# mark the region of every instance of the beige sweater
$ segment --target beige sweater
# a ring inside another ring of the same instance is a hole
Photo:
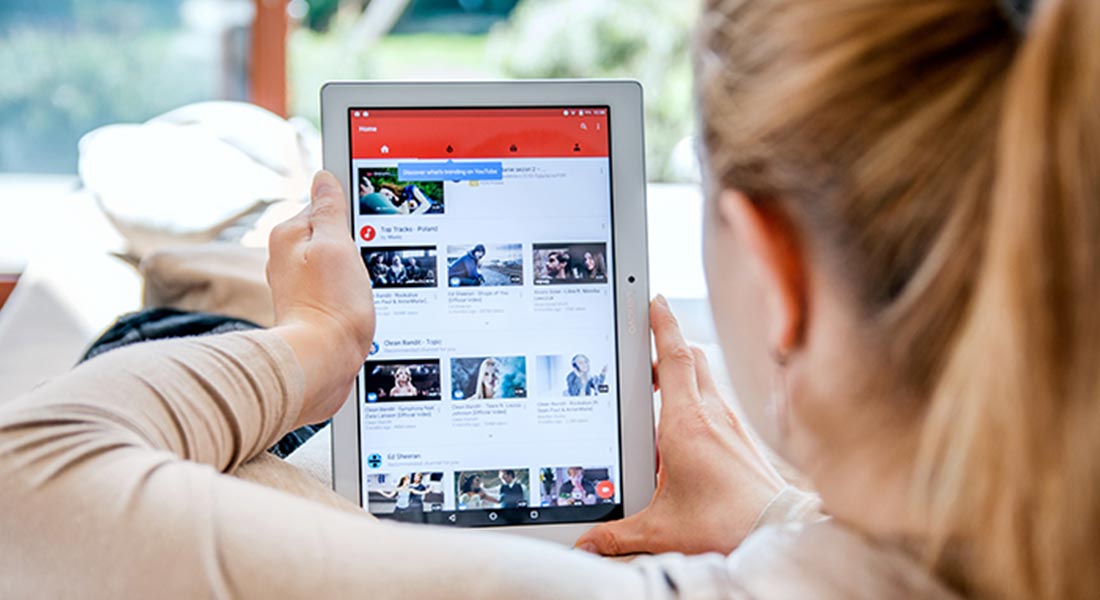
[[[105,354],[0,409],[0,598],[345,598],[584,598],[666,598],[945,597],[950,595],[903,554],[875,546],[832,522],[762,528],[730,557],[665,555],[622,563],[507,534],[381,523],[304,477],[291,466],[261,454],[293,424],[303,401],[303,375],[289,347],[272,332],[257,332],[143,344]],[[804,495],[792,492],[777,499],[761,519],[766,522],[806,513],[811,506]],[[254,472],[267,486],[227,475]]]

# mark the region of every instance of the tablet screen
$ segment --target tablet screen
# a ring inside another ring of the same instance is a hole
[[[349,114],[356,239],[372,280],[377,317],[376,342],[360,376],[358,401],[362,504],[379,517],[471,527],[599,521],[622,517],[619,406],[617,372],[609,106],[409,109],[351,108]]]

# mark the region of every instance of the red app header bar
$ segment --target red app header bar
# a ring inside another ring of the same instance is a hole
[[[521,108],[393,109],[350,109],[351,150],[353,159],[475,159],[595,157],[609,157],[608,111],[606,107]]]

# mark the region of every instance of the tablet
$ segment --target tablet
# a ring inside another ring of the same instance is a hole
[[[568,543],[590,526],[637,512],[649,502],[656,484],[648,310],[645,189],[641,87],[626,80],[455,83],[330,83],[322,89],[324,163],[349,189],[352,232],[372,281],[377,324],[374,346],[360,374],[354,395],[333,420],[334,489],[380,518],[457,527],[501,529]]]

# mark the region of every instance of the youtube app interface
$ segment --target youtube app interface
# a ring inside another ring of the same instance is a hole
[[[361,446],[362,500],[369,511],[384,518],[470,527],[599,521],[622,517],[619,408],[614,301],[609,107],[576,107],[420,109],[353,108],[349,111],[355,234],[372,281],[377,318],[376,342],[360,376],[358,407]]]

